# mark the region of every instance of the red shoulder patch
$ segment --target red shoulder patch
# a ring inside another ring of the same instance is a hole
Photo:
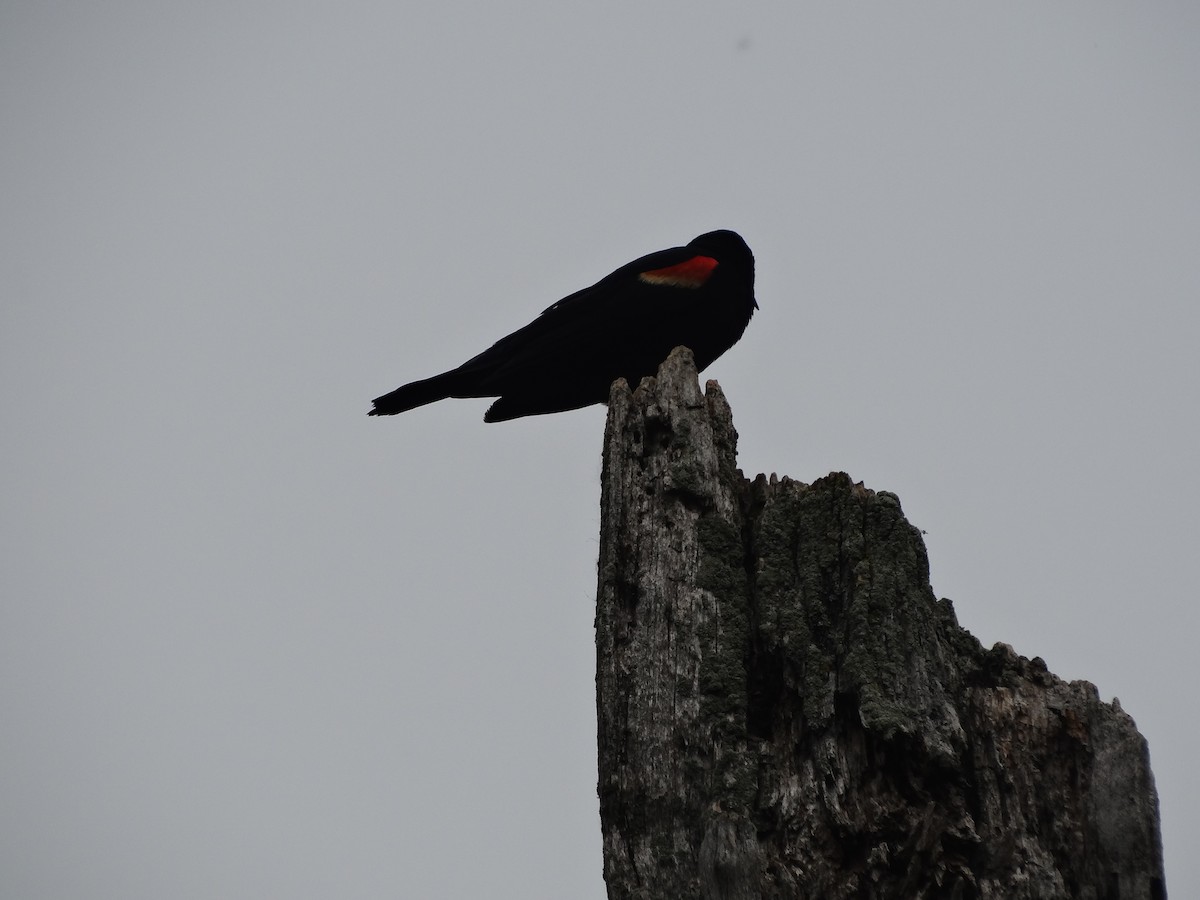
[[[648,284],[696,289],[704,285],[718,265],[718,261],[712,257],[697,255],[680,263],[659,269],[642,272],[638,275],[639,280]]]

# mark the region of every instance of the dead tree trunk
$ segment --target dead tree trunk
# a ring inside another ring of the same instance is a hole
[[[745,480],[735,466],[736,438],[729,407],[715,382],[702,395],[690,352],[679,349],[635,391],[614,386],[605,438],[597,625],[600,806],[608,897],[653,900],[771,898],[1002,898],[1006,900],[1165,898],[1157,801],[1146,744],[1120,706],[1101,702],[1092,684],[1063,681],[1001,643],[987,651],[957,623],[951,602],[934,598],[921,534],[904,518],[896,495],[866,489],[837,473],[807,485],[784,478]]]

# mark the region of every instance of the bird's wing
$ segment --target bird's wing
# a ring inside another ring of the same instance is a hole
[[[548,307],[531,323],[496,342],[492,347],[463,364],[461,370],[476,373],[487,381],[501,381],[557,359],[569,361],[605,349],[596,346],[598,328],[626,320],[630,328],[636,328],[649,317],[655,320],[679,315],[687,310],[692,290],[703,285],[717,268],[717,261],[692,249],[679,247],[650,254],[621,267],[595,284],[565,297]]]

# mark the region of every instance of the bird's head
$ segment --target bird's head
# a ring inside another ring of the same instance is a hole
[[[705,233],[690,241],[687,246],[702,252],[715,258],[719,264],[733,271],[735,278],[741,279],[748,283],[753,293],[754,271],[754,256],[744,239],[737,233],[731,230],[722,229]],[[756,299],[753,307],[758,308]]]

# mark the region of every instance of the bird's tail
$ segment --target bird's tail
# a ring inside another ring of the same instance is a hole
[[[407,384],[373,400],[374,407],[367,415],[393,415],[452,396],[462,388],[460,374],[456,369],[430,378]]]

